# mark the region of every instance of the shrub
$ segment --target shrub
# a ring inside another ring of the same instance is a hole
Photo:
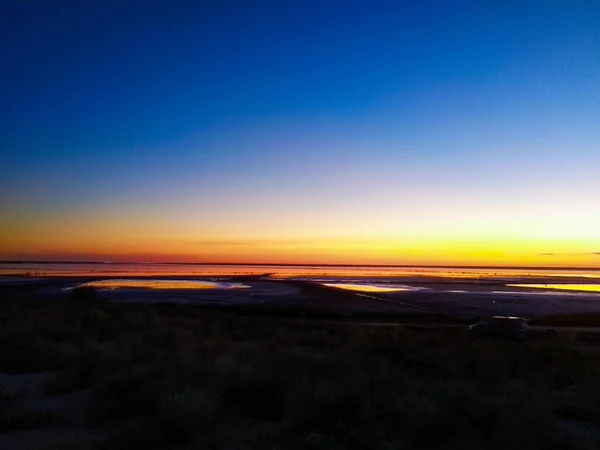
[[[97,299],[96,290],[93,286],[82,285],[84,286],[80,286],[74,287],[71,291],[70,299],[77,301],[88,301]]]

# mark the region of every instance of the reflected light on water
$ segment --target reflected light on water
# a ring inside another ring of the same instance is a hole
[[[600,284],[508,284],[507,286],[541,289],[549,289],[570,290],[575,291],[596,292],[600,293]]]
[[[359,291],[364,292],[386,292],[407,291],[411,289],[406,286],[399,287],[397,286],[384,286],[361,284],[355,284],[333,283],[324,283],[323,286],[338,288],[342,289]]]
[[[153,264],[139,263],[82,263],[78,264],[56,263],[0,263],[0,275],[43,276],[105,276],[132,278],[139,276],[160,278],[168,276],[219,277],[251,275],[266,273],[274,273],[273,278],[303,277],[313,279],[317,277],[371,278],[375,277],[442,278],[456,279],[483,278],[495,279],[502,278],[518,279],[531,278],[534,283],[541,277],[545,278],[600,279],[600,269],[559,270],[555,269],[483,268],[421,267],[345,266],[318,266],[238,265]]]
[[[147,289],[157,289],[172,290],[183,289],[190,290],[213,289],[243,289],[250,288],[250,286],[238,283],[215,282],[200,280],[146,280],[124,279],[113,279],[109,280],[100,280],[81,284],[76,287],[87,286],[105,290],[112,290],[122,288]]]

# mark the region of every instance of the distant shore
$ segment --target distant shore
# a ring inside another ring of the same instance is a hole
[[[570,271],[581,270],[600,271],[600,266],[589,267],[587,266],[529,266],[507,265],[439,265],[417,264],[331,264],[319,263],[315,264],[309,263],[267,263],[225,262],[152,262],[134,261],[70,260],[0,260],[0,264],[87,264],[140,265],[164,265],[219,266],[278,267],[322,267],[359,268],[363,267],[370,268],[407,268],[452,269],[466,269],[531,270],[561,270]]]

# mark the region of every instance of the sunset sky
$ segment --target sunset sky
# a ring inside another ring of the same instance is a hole
[[[14,259],[285,263],[516,265],[600,267],[600,1],[585,1],[291,1],[14,1],[1,2],[0,16],[0,259]]]

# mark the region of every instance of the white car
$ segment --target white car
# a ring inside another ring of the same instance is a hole
[[[493,317],[484,318],[479,322],[468,327],[468,331],[473,334],[483,336],[490,336],[503,337],[520,340],[524,338],[528,327],[526,318],[507,316],[491,316]]]

